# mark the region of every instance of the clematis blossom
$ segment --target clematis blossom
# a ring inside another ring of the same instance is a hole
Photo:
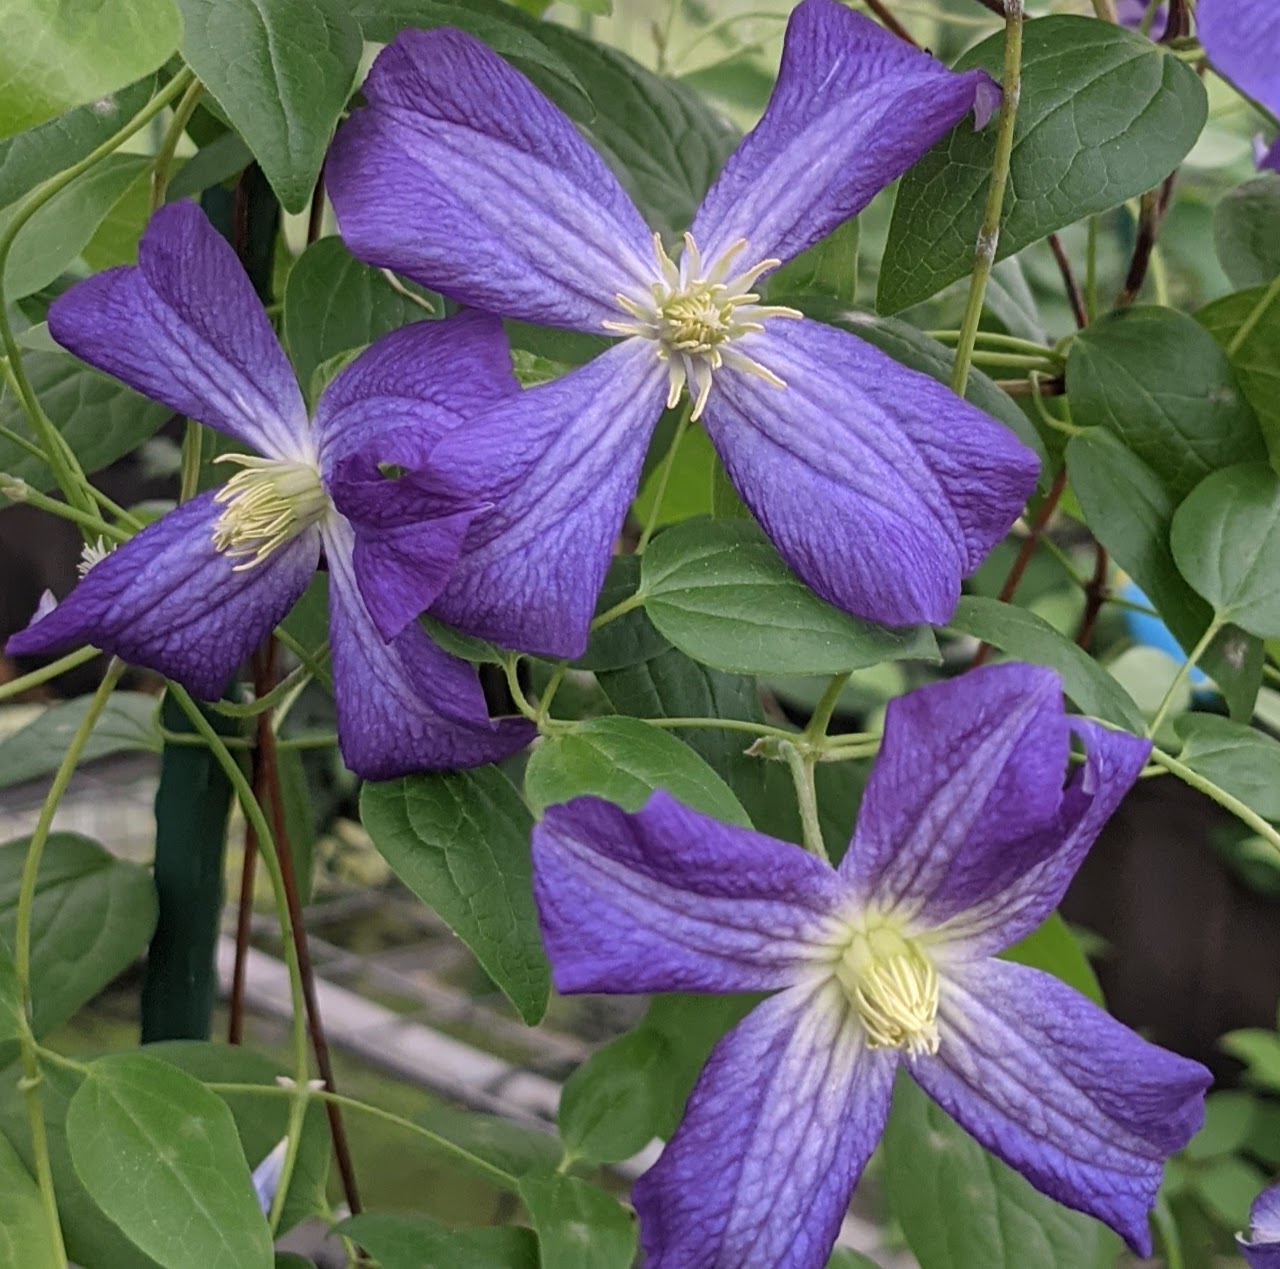
[[[1197,33],[1213,68],[1275,116],[1280,116],[1280,6],[1273,0],[1201,0],[1195,10]],[[1280,135],[1270,142],[1257,145],[1257,166],[1280,172]]]
[[[1249,1233],[1247,1238],[1237,1235],[1237,1243],[1250,1269],[1280,1269],[1280,1184],[1276,1184],[1261,1192],[1251,1206],[1249,1217]]]
[[[759,126],[743,140],[706,196],[675,258],[567,117],[517,71],[469,35],[450,28],[402,32],[378,57],[363,88],[368,103],[339,130],[325,173],[343,237],[357,256],[428,284],[459,301],[503,316],[622,338],[592,362],[491,409],[435,449],[432,460],[465,488],[490,491],[495,506],[472,523],[459,563],[436,603],[440,615],[473,633],[539,654],[577,656],[584,648],[594,605],[657,418],[686,393],[736,488],[795,571],[824,598],[860,616],[892,624],[947,620],[961,583],[1009,528],[1035,483],[1038,460],[1007,429],[930,378],[906,369],[858,338],[760,298],[765,276],[855,214],[969,111],[985,120],[999,96],[985,71],[954,72],[832,0],[803,0],[790,19],[777,87]]]
[[[161,672],[207,700],[221,696],[237,668],[293,606],[324,558],[328,568],[332,662],[340,748],[351,770],[370,778],[495,761],[525,745],[533,734],[524,720],[490,719],[475,669],[441,650],[414,621],[446,579],[468,525],[485,504],[455,500],[435,486],[423,454],[445,432],[482,406],[517,392],[500,323],[480,313],[408,326],[378,341],[329,382],[311,422],[293,371],[235,254],[194,204],[180,201],[156,212],[141,239],[137,265],[108,270],[81,283],[56,300],[48,313],[51,335],[83,360],[252,450],[220,457],[234,472],[222,488],[196,496],[107,554],[88,557],[82,579],[61,603],[44,602],[30,625],[6,643],[9,656],[55,652],[87,644]],[[383,477],[380,462],[416,469],[395,482]]]
[[[1149,743],[1064,714],[1058,677],[1039,667],[1000,664],[912,693],[889,704],[882,748],[865,791],[852,843],[837,870],[796,846],[707,818],[659,791],[635,814],[586,796],[547,810],[533,839],[535,893],[555,984],[561,992],[774,992],[717,1044],[686,1106],[682,1123],[633,1193],[651,1269],[822,1269],[857,1181],[883,1130],[896,1073],[901,1067],[968,1132],[1050,1197],[1109,1223],[1142,1255],[1151,1249],[1147,1221],[1167,1156],[1187,1142],[1202,1122],[1207,1069],[1147,1042],[1053,976],[997,957],[1054,910],[1088,848],[1143,766]],[[1069,767],[1072,737],[1086,747],[1083,763]]]

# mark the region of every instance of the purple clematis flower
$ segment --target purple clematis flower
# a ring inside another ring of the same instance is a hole
[[[1205,52],[1215,69],[1274,116],[1280,115],[1280,6],[1273,0],[1200,0],[1196,10],[1197,32]],[[1280,171],[1280,136],[1269,145],[1258,146],[1257,163],[1259,167]]]
[[[957,74],[832,0],[803,0],[790,19],[777,87],[759,126],[744,139],[701,204],[677,261],[646,225],[615,177],[562,113],[523,76],[470,36],[450,28],[404,32],[380,54],[363,88],[368,103],[338,133],[325,173],[343,236],[358,256],[427,283],[467,305],[534,322],[624,337],[594,362],[493,409],[441,444],[433,458],[465,486],[493,493],[494,509],[476,519],[436,611],[470,632],[539,654],[577,656],[584,648],[594,605],[656,421],[686,390],[735,486],[794,570],[824,598],[861,616],[895,625],[948,619],[961,583],[1007,531],[1034,485],[1038,460],[1008,430],[928,377],[908,370],[865,342],[785,307],[760,302],[762,278],[856,213],[970,110],[985,120],[999,96],[985,71]]]
[[[204,699],[217,699],[239,666],[300,597],[324,554],[329,574],[331,648],[340,747],[350,769],[369,779],[495,761],[527,744],[533,733],[523,719],[490,720],[475,669],[438,648],[414,621],[444,583],[469,522],[485,504],[453,501],[434,484],[423,454],[439,436],[482,406],[517,392],[500,323],[480,313],[406,327],[377,342],[332,380],[318,403],[312,424],[290,365],[235,254],[194,204],[182,201],[156,211],[139,244],[139,264],[98,273],[60,297],[48,312],[52,336],[82,359],[257,452],[222,456],[236,471],[222,488],[191,499],[91,566],[71,593],[56,607],[44,602],[30,625],[7,641],[10,656],[52,652],[87,644],[157,670]],[[423,469],[397,482],[382,478],[379,462]]]
[[[1107,1222],[1143,1254],[1151,1247],[1146,1220],[1168,1155],[1185,1144],[1202,1122],[1207,1069],[1146,1042],[1058,979],[996,957],[1054,910],[1088,847],[1137,776],[1150,749],[1148,742],[1063,713],[1059,679],[1048,669],[1002,664],[914,692],[889,704],[881,753],[866,789],[853,841],[838,870],[793,845],[709,819],[659,792],[635,815],[587,796],[550,809],[533,833],[534,887],[555,984],[563,992],[776,992],[718,1043],[689,1100],[682,1124],[633,1193],[651,1269],[821,1269],[859,1176],[881,1135],[899,1066],[978,1140],[1049,1196]],[[1073,735],[1088,751],[1064,785]]]
[[[1280,1183],[1261,1192],[1252,1205],[1250,1210],[1248,1239],[1237,1235],[1237,1243],[1250,1269],[1280,1269]]]

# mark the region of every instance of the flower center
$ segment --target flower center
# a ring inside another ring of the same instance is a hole
[[[913,1056],[935,1055],[940,1045],[936,1019],[939,1001],[939,979],[933,963],[916,942],[884,927],[855,934],[835,972],[865,1029],[870,1048],[897,1048]]]
[[[654,248],[661,276],[642,300],[618,293],[614,300],[634,321],[604,321],[605,328],[616,333],[656,340],[659,359],[668,362],[669,384],[667,407],[674,407],[687,384],[695,397],[691,417],[696,420],[704,409],[715,372],[725,365],[754,374],[780,389],[786,385],[775,373],[730,345],[745,335],[763,330],[765,321],[775,317],[801,318],[799,310],[759,304],[760,296],[752,288],[763,274],[781,263],[769,258],[741,272],[733,273],[734,261],[748,244],[745,238],[733,243],[708,270],[690,233],[684,235],[685,249],[678,266],[666,252],[658,234],[654,233]]]
[[[332,505],[315,466],[308,463],[263,458],[240,454],[228,454],[216,459],[242,467],[215,495],[215,501],[225,507],[214,527],[213,544],[218,551],[242,562],[234,566],[235,571],[247,570],[261,563],[274,551],[323,519]]]

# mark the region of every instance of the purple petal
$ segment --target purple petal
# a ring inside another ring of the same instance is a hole
[[[1166,1158],[1186,1144],[1204,1121],[1204,1093],[1213,1078],[1204,1067],[1145,1041],[1051,975],[1016,964],[989,960],[944,968],[938,1021],[941,1043],[937,1056],[906,1059],[914,1079],[980,1142],[1052,1198],[1110,1224],[1140,1256],[1151,1252],[1147,1215],[1154,1203]]]
[[[453,28],[403,31],[378,57],[362,90],[369,104],[340,129],[326,164],[326,180],[344,239],[357,257],[395,269],[468,305],[511,317],[599,332],[602,321],[619,317],[613,294],[646,289],[656,273],[650,236],[633,204],[598,155],[586,144],[566,116],[524,77],[474,38]]]
[[[524,719],[490,719],[475,667],[445,653],[418,626],[410,624],[394,641],[383,641],[366,607],[354,574],[352,530],[339,520],[327,528],[325,546],[329,566],[330,632],[339,745],[348,768],[365,779],[383,780],[427,770],[468,767],[501,760],[524,747],[536,733]]]
[[[883,743],[863,797],[853,841],[840,866],[863,903],[892,912],[950,945],[950,955],[967,959],[997,952],[1031,930],[1055,907],[1090,844],[1136,778],[1150,750],[1149,742],[1064,715],[1059,676],[1045,668],[1006,662],[914,691],[889,703]],[[1073,729],[1087,741],[1087,763],[1068,772],[1069,737]]]
[[[782,390],[756,376],[726,368],[717,373],[703,421],[740,495],[760,520],[790,566],[821,596],[856,615],[895,625],[949,620],[959,596],[961,578],[974,570],[1009,529],[1035,485],[1039,459],[1006,428],[929,377],[906,368],[855,336],[817,322],[774,319],[765,332],[743,338],[734,346],[785,380]]]
[[[354,451],[372,452],[373,461],[415,467],[423,465],[439,437],[465,419],[519,391],[501,322],[491,315],[467,311],[443,321],[423,321],[406,326],[377,340],[329,383],[316,406],[315,427],[326,472]]]
[[[1237,87],[1275,114],[1280,113],[1280,6],[1273,0],[1201,0],[1196,9],[1197,34],[1212,65]]]
[[[777,83],[763,119],[738,147],[704,201],[691,229],[705,259],[713,260],[738,239],[748,240],[747,264],[772,256],[785,260],[801,252],[865,206],[876,193],[900,176],[975,106],[991,111],[993,85],[983,70],[957,74],[868,19],[831,0],[805,0],[791,13]]]
[[[1250,1269],[1280,1269],[1280,1185],[1273,1185],[1260,1193],[1251,1206],[1248,1239],[1237,1236],[1237,1243]]]
[[[212,545],[213,527],[223,510],[207,492],[169,513],[95,564],[61,604],[7,641],[8,655],[58,652],[86,644],[162,673],[206,700],[220,697],[235,671],[293,605],[313,575],[319,556],[319,534],[310,529],[270,554],[262,563],[241,571]]]
[[[1255,165],[1260,169],[1280,172],[1280,135],[1268,147],[1261,137],[1255,137],[1254,145],[1255,155]]]
[[[139,243],[137,266],[109,269],[73,287],[49,307],[49,328],[55,339],[86,362],[117,377],[145,395],[239,440],[267,456],[293,458],[306,439],[307,417],[302,395],[269,321],[235,253],[194,203],[182,201],[160,208],[153,215]]]
[[[839,956],[840,926],[833,914],[846,894],[833,869],[799,847],[701,815],[658,790],[639,812],[630,814],[600,799],[585,796],[549,809],[533,833],[534,889],[555,984],[560,992],[748,991],[791,985],[811,967],[830,967]]]
[[[627,340],[562,378],[527,390],[446,435],[431,454],[431,467],[454,486],[460,498],[491,499],[494,509],[477,517],[453,577],[432,610],[437,617],[471,634],[539,655],[575,658],[585,650],[591,620],[616,539],[639,480],[642,460],[664,399],[666,372],[648,340]]]
[[[457,562],[465,535],[474,515],[468,512],[394,528],[357,528],[354,547],[354,568],[365,604],[381,636],[388,641],[398,635],[436,600]]]
[[[830,981],[823,986],[794,986],[762,1004],[717,1044],[688,1102],[682,1122],[655,1166],[632,1188],[649,1269],[696,1269],[765,1266],[775,1269],[822,1269],[834,1243],[854,1187],[884,1129],[898,1055],[865,1048],[840,989]]]
[[[990,843],[979,843],[968,859],[968,873],[955,872],[943,885],[954,887],[943,905],[934,905],[939,915],[948,908],[957,914],[933,932],[936,939],[946,941],[948,957],[965,960],[996,953],[1033,931],[1058,905],[1091,845],[1139,776],[1152,747],[1147,740],[1082,719],[1070,719],[1071,729],[1085,743],[1086,761],[1072,769],[1054,822],[1039,832],[1005,846],[1000,856]]]

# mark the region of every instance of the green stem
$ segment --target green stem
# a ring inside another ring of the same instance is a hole
[[[43,449],[27,438],[7,427],[0,425],[0,438],[5,440],[17,446],[36,459],[47,464],[47,457]],[[15,386],[15,395],[17,390]]]
[[[692,410],[692,399],[686,395],[685,403],[675,428],[670,445],[659,469],[652,507],[635,549],[635,555],[642,555],[656,528],[679,448],[689,424]]]
[[[976,343],[1024,354],[1042,361],[1047,359],[1053,361],[1062,362],[1066,359],[1049,347],[1029,340],[992,331],[978,330],[975,335]],[[940,342],[959,342],[963,334],[961,330],[932,330],[925,333]]]
[[[57,660],[25,675],[0,685],[0,702],[8,699],[58,677],[68,671],[86,663],[98,655],[98,651],[90,646],[68,654]]]
[[[42,1102],[38,1050],[32,1026],[31,941],[33,914],[40,863],[56,813],[91,734],[125,666],[123,662],[113,659],[66,751],[43,804],[29,842],[21,876],[15,916],[14,966],[21,1007],[21,1031],[19,1038],[23,1071],[22,1087],[27,1110],[37,1184],[49,1226],[49,1233],[60,1264],[66,1259],[58,1214]]]
[[[284,1202],[296,1164],[308,1096],[309,1054],[304,996],[297,947],[275,838],[248,779],[226,745],[186,690],[178,684],[169,682],[168,690],[207,745],[235,791],[243,811],[257,838],[260,855],[270,877],[289,979],[292,1015],[291,1023],[294,1070],[288,1144],[279,1187],[269,1215],[273,1233],[278,1227]]]
[[[815,764],[812,756],[803,756],[793,743],[783,742],[779,748],[790,769],[795,787],[800,811],[805,848],[822,860],[829,860],[825,845],[818,816],[815,780]]]
[[[801,739],[796,732],[765,724],[760,724],[744,720],[709,717],[680,717],[676,718],[649,718],[642,720],[652,726],[665,729],[704,728],[744,732],[760,737],[769,737],[790,743]]]
[[[448,1139],[408,1119],[351,1097],[320,1089],[306,1088],[306,1097],[324,1101],[375,1117],[430,1141],[433,1146],[491,1177],[502,1188],[514,1190],[518,1185],[518,1178]],[[206,1085],[213,1092],[223,1095],[263,1095],[268,1096],[291,1095],[293,1090],[267,1084],[248,1084],[211,1082]]]
[[[324,647],[316,651],[308,650],[282,626],[278,626],[274,632],[274,637],[296,657],[325,689],[332,694],[332,677],[327,667]]]
[[[230,717],[251,718],[273,708],[287,697],[300,685],[305,686],[313,677],[310,669],[304,664],[295,669],[278,683],[276,687],[261,697],[243,704],[226,701],[211,702],[212,707],[216,712]]]
[[[37,211],[82,174],[111,153],[137,132],[189,86],[194,77],[189,70],[183,69],[136,115],[118,131],[75,164],[41,184],[22,201],[0,235],[0,339],[9,362],[10,373],[25,410],[46,452],[46,459],[66,500],[84,511],[93,511],[92,501],[85,491],[86,478],[76,459],[43,409],[22,365],[21,353],[8,318],[7,301],[3,294],[3,279],[9,254],[20,231]]]
[[[1215,615],[1199,641],[1181,665],[1164,696],[1146,732],[1150,738],[1156,736],[1172,705],[1178,691],[1225,623],[1220,615]]]
[[[830,722],[841,694],[848,683],[851,676],[850,672],[834,675],[823,692],[812,713],[804,734],[807,739],[812,742],[826,736]]]
[[[511,697],[520,713],[543,729],[550,720],[540,718],[538,709],[529,701],[520,684],[518,676],[519,656],[514,654],[503,659],[503,667]]]
[[[1098,279],[1097,256],[1099,231],[1098,216],[1094,215],[1088,218],[1087,233],[1086,259],[1085,304],[1088,322],[1092,323],[1096,318],[1098,307]]]
[[[174,109],[173,116],[157,151],[153,166],[150,208],[152,213],[163,204],[177,147],[204,90],[203,84],[197,79],[192,79],[183,96]]]
[[[965,312],[961,324],[961,335],[953,368],[951,387],[961,397],[965,392],[988,281],[995,259],[999,237],[1001,212],[1009,173],[1015,120],[1021,91],[1021,59],[1023,8],[1022,0],[1005,0],[1006,16],[1002,97],[992,170]]]
[[[1045,425],[1051,429],[1072,436],[1082,434],[1086,429],[1057,417],[1047,408],[1041,386],[1039,373],[1033,371],[1029,377],[1032,401],[1038,416]]]
[[[1280,276],[1277,276],[1267,288],[1248,316],[1232,337],[1227,347],[1228,358],[1234,357],[1272,305],[1280,296]]]
[[[197,493],[202,458],[203,438],[203,430],[200,424],[194,420],[187,418],[181,447],[179,505],[189,500]]]
[[[590,628],[593,631],[619,618],[629,612],[644,605],[646,597],[642,592],[636,592],[593,619]]]
[[[564,678],[568,668],[568,661],[561,661],[553,672],[546,686],[540,696],[537,714],[537,720],[540,730],[550,721],[550,710],[554,697]]]
[[[1051,360],[1045,355],[1031,356],[992,350],[994,351],[975,351],[970,354],[970,365],[1001,367],[1007,367],[1011,369],[1024,369],[1052,375],[1060,371],[1062,365]]]
[[[19,478],[0,471],[0,496],[14,503],[24,503],[75,523],[90,533],[119,542],[127,541],[132,534],[103,520],[92,508],[86,511],[48,496]]]
[[[1241,801],[1163,750],[1155,747],[1152,751],[1150,760],[1162,767],[1191,787],[1203,793],[1232,813],[1256,834],[1261,837],[1280,855],[1280,832],[1270,823]]]

